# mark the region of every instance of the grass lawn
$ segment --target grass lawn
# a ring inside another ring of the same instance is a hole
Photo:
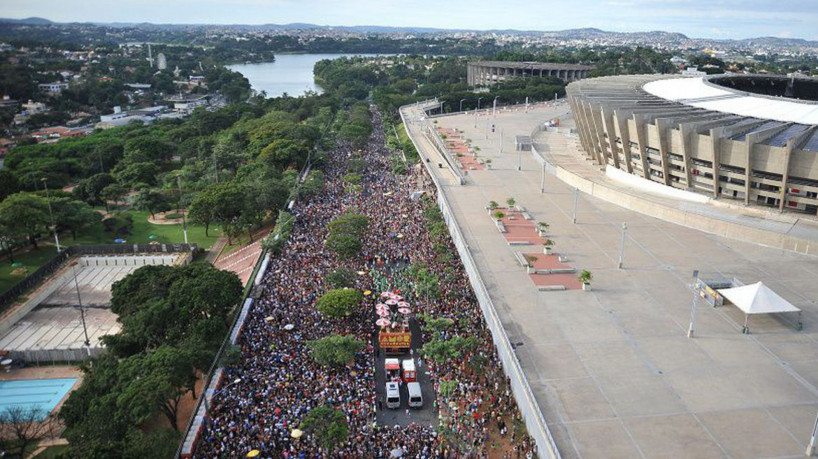
[[[17,268],[13,268],[11,260],[5,259],[0,262],[0,292],[4,292],[26,277],[29,274],[33,272],[56,255],[56,249],[54,245],[50,245],[46,243],[39,243],[39,250],[31,250],[25,253],[15,253],[15,261],[23,263],[23,267],[26,268],[26,272],[17,274],[12,274]]]
[[[146,221],[150,213],[142,211],[130,211],[134,221],[132,234],[124,238],[130,244],[148,244],[154,240],[160,243],[184,243],[184,237],[181,225],[156,225]],[[32,250],[25,253],[15,254],[15,261],[22,262],[28,273],[13,275],[12,263],[8,260],[0,260],[0,292],[4,292],[16,284],[56,255],[56,251],[53,242],[47,242],[50,239],[39,242],[39,250]],[[87,229],[74,240],[68,233],[60,234],[60,243],[66,246],[79,245],[114,244],[115,236],[105,231],[103,225],[100,223]],[[209,236],[205,236],[205,230],[203,225],[196,225],[188,224],[188,242],[197,243],[200,248],[206,249],[210,248],[222,233],[219,227],[211,225],[209,232]],[[156,235],[155,239],[148,238],[151,234]]]
[[[184,243],[184,236],[181,224],[167,225],[156,225],[148,222],[149,213],[145,211],[129,211],[133,218],[134,223],[131,235],[124,237],[127,243],[148,244],[154,240],[160,243]],[[67,236],[66,244],[72,245],[77,244],[113,244],[116,236],[106,232],[101,223],[86,230],[83,234],[79,235],[76,241],[71,240],[70,236]],[[209,236],[205,236],[205,229],[203,225],[188,224],[188,242],[197,244],[204,249],[208,249],[218,238],[221,234],[221,229],[214,225],[210,225]],[[157,236],[155,240],[149,238],[151,234]]]

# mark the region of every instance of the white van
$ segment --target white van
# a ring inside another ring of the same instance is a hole
[[[386,407],[392,409],[396,409],[400,407],[400,392],[398,383],[394,382],[386,382]]]
[[[423,404],[423,400],[422,396],[421,387],[418,382],[407,382],[408,398],[408,406],[412,408],[421,408]]]

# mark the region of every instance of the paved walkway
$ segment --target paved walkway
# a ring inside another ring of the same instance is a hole
[[[818,407],[818,266],[814,257],[731,240],[665,222],[580,193],[576,223],[572,224],[574,189],[552,176],[546,176],[545,193],[541,193],[541,168],[528,153],[519,156],[514,149],[514,135],[529,135],[537,125],[552,118],[566,116],[568,108],[564,105],[533,111],[497,111],[495,134],[488,131],[486,117],[475,118],[472,114],[436,118],[440,127],[461,129],[484,158],[492,158],[492,169],[468,172],[468,184],[461,187],[447,168],[435,168],[472,252],[563,457],[645,458],[662,457],[803,457]],[[513,252],[536,252],[536,246],[509,246],[484,209],[490,200],[502,203],[512,196],[537,220],[551,224],[547,235],[555,240],[554,252],[568,257],[570,265],[594,273],[593,290],[538,291]],[[692,303],[691,272],[699,268],[702,278],[734,277],[746,283],[761,280],[803,311],[804,330],[799,332],[774,317],[753,317],[749,336],[739,333],[745,317],[732,305],[714,309],[698,303],[695,339],[686,338]],[[419,133],[420,123],[408,123],[409,130],[431,162],[446,164]],[[623,269],[616,269],[623,221],[628,225]],[[554,151],[571,143],[552,139]],[[573,161],[583,162],[577,151]]]

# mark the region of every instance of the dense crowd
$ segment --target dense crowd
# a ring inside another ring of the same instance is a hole
[[[196,446],[196,458],[245,457],[250,450],[260,450],[259,457],[308,458],[384,458],[396,455],[417,458],[449,458],[488,457],[491,443],[505,446],[492,452],[492,457],[533,457],[535,446],[523,429],[508,428],[519,421],[518,412],[469,282],[450,241],[448,259],[437,256],[425,224],[423,209],[429,200],[417,196],[420,189],[433,196],[432,184],[422,166],[412,167],[406,175],[393,175],[379,113],[373,110],[373,134],[367,148],[359,152],[342,143],[328,154],[325,190],[319,195],[294,207],[294,227],[281,255],[273,259],[264,277],[262,295],[248,315],[240,338],[242,361],[226,370],[225,379],[242,381],[217,394],[210,406],[210,419]],[[441,426],[387,426],[376,423],[375,359],[373,310],[375,295],[366,298],[363,305],[350,319],[325,319],[313,306],[321,295],[332,288],[324,278],[331,271],[342,266],[360,274],[355,286],[362,290],[384,287],[412,289],[402,267],[422,263],[442,279],[439,300],[411,299],[416,313],[454,319],[444,338],[460,335],[478,337],[479,347],[456,363],[424,361],[434,382]],[[324,247],[328,223],[338,215],[352,210],[365,214],[370,220],[360,255],[355,260],[341,261]],[[347,441],[326,451],[310,432],[297,439],[290,435],[312,408],[327,404],[343,411],[350,431]],[[306,342],[333,334],[351,334],[368,345],[348,367],[336,368],[318,366],[310,357]],[[360,189],[352,191],[343,178],[348,160],[358,156],[366,162]]]

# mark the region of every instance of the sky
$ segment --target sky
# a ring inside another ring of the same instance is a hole
[[[0,17],[14,18],[41,17],[58,22],[141,22],[187,24],[282,24],[298,22],[337,26],[367,25],[487,30],[492,29],[541,30],[547,31],[589,27],[624,32],[661,30],[682,33],[693,38],[748,38],[764,36],[818,40],[818,0],[489,0],[207,0],[0,0]]]

